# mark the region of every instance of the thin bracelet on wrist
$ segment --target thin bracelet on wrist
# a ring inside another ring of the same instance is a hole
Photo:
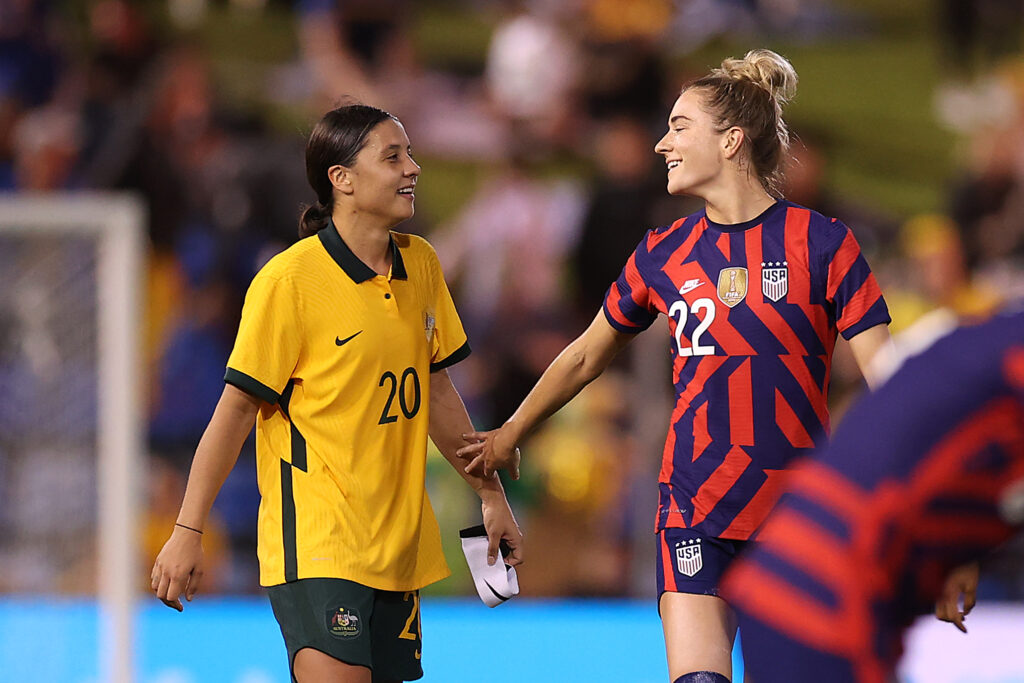
[[[186,529],[197,533],[201,535],[203,535],[203,531],[180,523],[175,522],[175,526],[181,527]]]

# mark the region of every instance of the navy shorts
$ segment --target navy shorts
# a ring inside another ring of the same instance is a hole
[[[657,596],[659,603],[663,593],[672,592],[718,596],[721,577],[748,542],[710,537],[692,529],[678,528],[665,528],[657,533]]]

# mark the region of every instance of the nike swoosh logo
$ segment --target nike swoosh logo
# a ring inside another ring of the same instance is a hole
[[[484,582],[486,586],[490,589],[493,595],[503,602],[508,600],[512,596],[506,596],[499,593],[485,578]]]
[[[336,337],[336,345],[341,346],[352,340],[355,337],[359,335],[363,331],[360,331],[344,339],[339,338],[341,337]]]
[[[421,652],[418,650],[416,650],[414,655],[415,657],[415,659],[420,660],[421,658]]]
[[[703,285],[704,283],[698,279],[692,279],[685,282],[683,286],[679,290],[681,295],[685,294]]]

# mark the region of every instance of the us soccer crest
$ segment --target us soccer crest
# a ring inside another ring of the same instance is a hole
[[[788,262],[784,261],[782,262],[762,262],[762,291],[765,297],[777,303],[788,291]]]
[[[691,577],[700,571],[703,565],[702,560],[701,539],[692,539],[686,543],[680,543],[676,548],[676,554],[677,568],[680,574]]]
[[[328,610],[327,614],[328,624],[328,630],[332,636],[339,638],[347,638],[358,637],[362,631],[361,624],[361,620],[356,610],[343,607],[339,607]]]
[[[731,308],[741,302],[746,295],[748,287],[748,272],[746,268],[738,267],[722,269],[719,274],[717,290],[718,298],[726,305]]]

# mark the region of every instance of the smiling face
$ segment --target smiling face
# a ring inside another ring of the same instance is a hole
[[[390,228],[414,215],[414,190],[421,169],[412,156],[410,142],[402,124],[390,118],[376,125],[367,135],[365,144],[349,167],[332,166],[330,173],[336,188],[346,195],[346,200],[354,210],[367,216],[379,217]]]
[[[686,194],[703,197],[707,190],[721,175],[728,156],[725,136],[728,131],[720,132],[716,129],[714,119],[702,106],[702,91],[696,87],[682,93],[676,101],[669,115],[668,131],[655,147],[655,152],[664,155],[667,166],[667,191],[673,195]]]

